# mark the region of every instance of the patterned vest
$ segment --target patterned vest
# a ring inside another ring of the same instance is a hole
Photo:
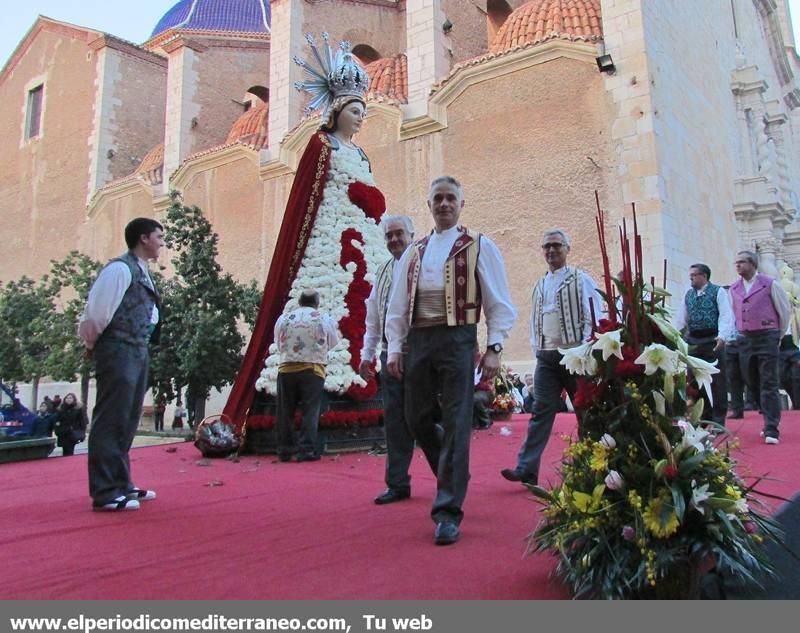
[[[300,307],[285,315],[281,323],[276,342],[280,355],[280,363],[310,363],[323,365],[327,363],[328,351],[327,338],[323,323],[323,315],[318,309],[311,307]]]
[[[139,266],[137,257],[129,252],[110,261],[109,264],[118,261],[125,263],[129,268],[132,278],[131,284],[126,291],[120,304],[110,322],[97,341],[100,346],[111,342],[139,346],[147,346],[152,333],[151,323],[152,319],[153,307],[160,303],[159,297],[152,283]]]
[[[685,302],[687,313],[687,323],[689,333],[700,331],[706,331],[711,330],[718,332],[719,311],[717,302],[717,298],[720,287],[713,284],[708,283],[705,288],[703,295],[698,295],[698,291],[690,287],[685,296]]]
[[[376,277],[375,286],[378,300],[379,312],[380,331],[382,340],[385,340],[385,320],[389,295],[393,278],[394,264],[396,261],[393,256],[381,266]]]
[[[580,271],[576,268],[567,267],[567,273],[563,282],[556,292],[556,300],[562,343],[566,346],[574,345],[581,342],[583,335],[583,324],[584,318],[582,304],[582,286],[580,282]],[[532,311],[534,322],[537,349],[542,349],[544,344],[543,325],[544,281],[546,277],[542,277],[535,286],[532,295]]]
[[[480,321],[481,301],[481,290],[477,272],[477,265],[480,252],[480,234],[460,225],[458,229],[459,234],[447,258],[444,269],[445,281],[445,307],[448,326],[458,326],[475,324]],[[413,250],[408,268],[407,281],[408,303],[409,307],[408,316],[409,324],[413,322],[414,308],[421,265],[430,236],[426,236],[412,245]]]
[[[771,298],[771,289],[774,279],[766,275],[758,273],[749,294],[745,296],[744,282],[741,278],[731,286],[730,290],[736,322],[736,328],[741,333],[755,331],[780,329],[780,320]]]

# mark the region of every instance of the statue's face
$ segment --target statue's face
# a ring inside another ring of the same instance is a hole
[[[366,114],[366,109],[363,103],[359,101],[352,101],[344,106],[338,115],[336,126],[336,131],[346,138],[350,138],[359,132]]]

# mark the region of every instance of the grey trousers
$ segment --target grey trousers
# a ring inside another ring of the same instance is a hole
[[[538,350],[536,354],[537,363],[534,375],[534,397],[533,412],[528,424],[527,436],[518,454],[517,470],[538,480],[541,458],[545,448],[549,440],[555,417],[561,406],[561,392],[565,388],[571,399],[575,396],[575,379],[560,362],[563,356],[556,350]]]
[[[130,475],[129,453],[141,416],[144,397],[148,383],[149,352],[146,345],[136,346],[100,340],[95,348],[97,397],[88,442],[88,459],[89,493],[96,505],[103,505],[135,488]]]
[[[472,421],[474,381],[474,358],[477,342],[477,330],[475,325],[453,327],[441,326],[422,328],[411,328],[408,338],[408,351],[405,361],[405,413],[410,429],[431,465],[437,465],[437,491],[430,514],[435,522],[446,521],[460,523],[463,517],[462,506],[466,496],[469,477],[469,455]],[[435,423],[438,408],[441,407],[441,439]]]
[[[287,455],[298,449],[301,454],[316,454],[319,418],[324,385],[324,379],[310,370],[298,372],[279,373],[277,381],[276,410],[277,448],[279,454]],[[299,406],[302,414],[302,420],[299,441],[296,441],[294,429],[294,413]]]
[[[403,381],[395,379],[385,368],[387,367],[387,354],[385,350],[381,355],[381,363],[382,369],[380,376],[384,415],[384,429],[387,451],[385,473],[385,484],[390,489],[402,492],[410,491],[410,480],[409,469],[413,455],[414,445],[414,438],[406,422],[404,407],[404,394]]]
[[[765,330],[739,334],[737,341],[740,357],[740,362],[744,370],[744,379],[747,385],[755,392],[760,389],[760,406],[764,422],[763,431],[765,437],[779,438],[779,427],[781,416],[781,405],[779,391],[779,349],[782,333],[778,330]]]

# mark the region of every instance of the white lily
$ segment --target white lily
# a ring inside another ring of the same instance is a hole
[[[603,360],[606,361],[613,355],[623,360],[623,356],[621,350],[624,344],[620,341],[621,329],[617,330],[606,332],[598,336],[597,340],[592,347],[592,351],[602,351]]]
[[[590,342],[573,348],[557,349],[563,355],[560,364],[565,366],[570,373],[578,375],[593,375],[597,368],[597,362],[592,355],[592,343]]]
[[[709,485],[704,483],[702,486],[696,487],[696,482],[692,479],[692,497],[690,505],[692,507],[704,514],[705,514],[705,509],[701,505],[712,496],[708,491]]]
[[[716,365],[717,361],[711,363],[695,357],[686,355],[682,359],[691,370],[694,377],[698,384],[704,388],[712,405],[713,399],[711,387],[712,380],[712,376],[721,372]]]
[[[681,441],[680,447],[684,448],[693,447],[699,454],[706,450],[705,441],[709,436],[708,432],[699,428],[684,420],[679,420],[678,425],[683,434]]]
[[[660,369],[671,375],[678,373],[679,367],[679,356],[677,352],[668,348],[661,344],[654,343],[645,348],[642,354],[634,360],[635,364],[645,365],[645,375],[651,375]]]

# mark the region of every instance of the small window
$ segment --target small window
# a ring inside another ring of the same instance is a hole
[[[26,133],[26,138],[31,139],[39,136],[41,128],[41,120],[43,100],[43,84],[31,89],[28,93]]]

